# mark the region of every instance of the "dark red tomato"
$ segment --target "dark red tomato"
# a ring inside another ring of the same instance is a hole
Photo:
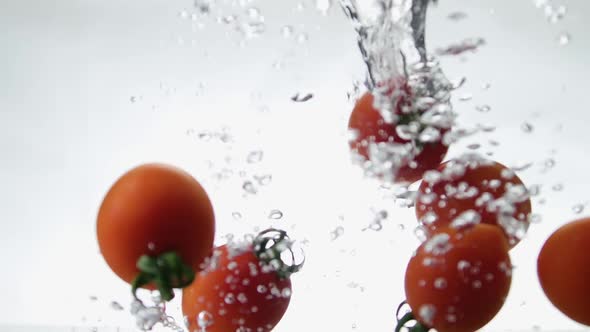
[[[228,247],[224,245],[215,250],[212,266],[208,269],[199,273],[192,285],[183,290],[182,309],[189,322],[191,331],[199,331],[205,326],[207,332],[249,331],[270,331],[281,320],[289,305],[292,290],[290,278],[282,278],[267,264],[260,261],[250,246],[233,254],[228,251]]]
[[[473,221],[500,226],[504,231],[512,248],[516,245],[527,231],[529,224],[528,218],[531,211],[531,202],[526,189],[519,177],[511,170],[499,163],[481,158],[474,155],[466,155],[462,157],[446,162],[439,166],[436,173],[433,173],[422,182],[419,188],[415,206],[416,216],[428,233],[435,231],[454,222],[459,223]]]
[[[159,286],[163,299],[167,300],[174,296],[170,289],[191,282],[195,272],[201,270],[201,265],[212,252],[215,226],[213,209],[207,194],[200,184],[188,173],[173,166],[161,164],[145,164],[128,171],[115,182],[106,195],[99,209],[97,220],[97,232],[98,242],[102,255],[113,272],[126,282],[152,289],[156,288],[153,282],[159,282],[163,280],[154,273],[148,273],[139,268],[137,264],[149,271],[161,270],[163,266],[179,272],[178,274],[167,272],[165,277],[171,279]]]
[[[416,142],[400,137],[397,131],[397,125],[405,124],[420,116],[419,112],[409,113],[403,111],[411,106],[411,93],[406,83],[399,88],[393,87],[391,93],[398,93],[397,103],[394,107],[394,114],[401,117],[397,123],[387,123],[377,108],[373,107],[374,97],[370,92],[365,93],[356,103],[349,119],[348,127],[350,131],[354,133],[354,137],[349,143],[351,150],[364,160],[370,160],[369,146],[373,144],[390,143],[405,145],[410,153],[401,158],[400,167],[392,172],[393,182],[402,183],[412,183],[420,179],[425,171],[436,168],[444,158],[449,147],[442,143],[442,138],[447,129],[438,129],[440,138],[428,143]]]
[[[537,270],[540,283],[544,292],[553,305],[565,315],[579,323],[590,326],[590,278],[590,218],[584,218],[569,223],[556,230],[545,242],[539,254],[537,262]]]
[[[506,238],[498,227],[484,224],[479,224],[464,228],[441,228],[428,240],[421,245],[411,259],[406,269],[405,282],[406,299],[412,311],[407,317],[411,317],[427,328],[433,328],[439,332],[473,332],[481,328],[494,318],[502,307],[510,289],[512,268],[508,252],[509,248]]]

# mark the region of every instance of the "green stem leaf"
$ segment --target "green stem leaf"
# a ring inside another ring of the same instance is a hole
[[[184,263],[179,255],[175,252],[165,252],[156,257],[144,255],[138,259],[137,266],[140,272],[132,283],[132,295],[137,298],[136,291],[140,288],[153,282],[156,286],[160,293],[162,300],[169,301],[174,298],[174,293],[173,288],[183,288],[191,284],[194,280],[195,274],[192,268]]]

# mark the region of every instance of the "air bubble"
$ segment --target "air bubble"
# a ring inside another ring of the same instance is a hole
[[[449,243],[450,237],[449,235],[445,233],[434,235],[434,236],[427,241],[424,246],[424,251],[427,253],[431,253],[434,255],[441,255],[449,251],[453,246]]]
[[[242,186],[242,189],[247,193],[252,194],[256,194],[257,192],[257,190],[253,183],[250,181],[245,181]]]
[[[344,228],[341,226],[339,226],[331,232],[330,233],[331,240],[335,240],[344,234]]]
[[[297,35],[296,39],[298,43],[303,44],[307,42],[309,38],[308,34],[304,32],[302,32]]]
[[[559,183],[552,185],[552,190],[555,191],[562,191],[564,187],[563,184]]]
[[[428,325],[432,325],[436,312],[436,308],[432,305],[430,304],[426,304],[421,306],[420,306],[418,314],[421,319],[424,323]]]
[[[294,33],[294,29],[292,26],[288,25],[281,27],[281,34],[284,38],[288,38],[292,37],[293,33]]]
[[[327,15],[332,6],[332,0],[315,0],[315,5],[317,10],[323,15]]]
[[[271,210],[268,216],[269,219],[277,220],[282,218],[283,216],[283,212],[279,210],[275,209],[273,210]]]
[[[567,45],[570,43],[571,39],[571,35],[567,32],[562,32],[558,37],[558,43],[563,46]]]
[[[445,278],[436,278],[434,282],[434,287],[437,289],[443,289],[447,287],[447,282]]]
[[[112,301],[110,304],[110,306],[113,310],[120,311],[124,310],[124,309],[122,305],[116,301]]]
[[[212,314],[206,311],[201,311],[197,316],[197,324],[201,329],[206,330],[206,328],[212,325],[214,320]]]
[[[530,133],[533,132],[534,128],[531,123],[525,122],[521,124],[521,130],[526,133]]]
[[[583,212],[585,207],[585,205],[580,203],[581,204],[577,204],[572,207],[572,211],[576,214],[579,214]]]
[[[253,151],[248,154],[247,158],[247,162],[250,163],[256,163],[261,161],[263,157],[263,151],[259,150],[255,151]]]
[[[491,106],[487,105],[479,105],[475,107],[477,111],[483,113],[487,113],[491,111]]]

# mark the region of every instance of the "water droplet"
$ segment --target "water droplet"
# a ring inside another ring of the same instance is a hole
[[[447,282],[445,278],[440,277],[436,279],[435,279],[434,283],[434,287],[437,289],[443,289],[447,287]]]
[[[258,8],[254,7],[251,7],[246,10],[248,16],[251,20],[255,20],[257,21],[261,19],[260,11]]]
[[[482,146],[478,143],[475,143],[467,145],[467,148],[472,150],[476,150],[480,148]]]
[[[466,101],[472,100],[473,96],[473,95],[469,93],[465,93],[461,95],[458,98],[458,100],[463,102]]]
[[[281,28],[281,35],[285,38],[289,38],[293,36],[294,30],[293,26],[287,25],[286,25]]]
[[[232,212],[232,217],[234,220],[238,220],[242,219],[242,214],[239,212],[236,211]]]
[[[425,305],[420,306],[418,314],[422,321],[426,324],[430,325],[433,323],[434,317],[436,313],[436,309],[433,305],[429,304],[425,304]]]
[[[530,123],[526,122],[525,122],[521,124],[521,130],[526,133],[530,133],[533,132],[534,128]]]
[[[564,187],[563,184],[559,183],[552,185],[552,190],[555,191],[562,191]]]
[[[256,163],[261,161],[263,157],[263,151],[259,150],[255,151],[253,151],[248,154],[247,158],[247,162],[250,163]]]
[[[232,293],[227,293],[224,298],[224,302],[227,304],[231,304],[235,303],[235,295]]]
[[[242,189],[247,193],[252,194],[256,194],[257,192],[257,190],[253,183],[250,181],[245,181],[242,186]]]
[[[320,11],[322,15],[327,15],[332,6],[332,0],[315,0],[315,5],[317,10]]]
[[[312,93],[308,93],[304,95],[299,95],[301,94],[297,93],[291,97],[291,100],[295,102],[299,102],[300,103],[308,101],[313,98],[314,95]]]
[[[283,212],[279,210],[275,209],[274,209],[272,210],[271,210],[268,216],[269,219],[272,219],[277,220],[282,218],[283,216]]]
[[[339,226],[331,232],[330,233],[331,240],[334,240],[338,238],[344,234],[344,228],[341,226]]]
[[[281,292],[281,296],[284,298],[288,298],[290,297],[292,292],[290,288],[283,288]]]
[[[308,34],[304,32],[302,32],[297,35],[296,39],[298,43],[302,44],[307,42],[309,38]]]
[[[113,310],[120,311],[124,310],[124,309],[122,305],[116,301],[112,301],[110,304],[110,306]]]
[[[491,111],[491,106],[487,105],[478,105],[477,107],[476,105],[476,110],[483,113],[487,113]]]
[[[570,43],[571,39],[571,35],[567,32],[562,32],[558,37],[558,43],[563,46],[567,45]]]
[[[585,205],[580,203],[575,205],[572,207],[572,211],[576,214],[579,214],[583,212],[585,208]]]
[[[197,316],[197,325],[204,330],[208,327],[212,325],[214,321],[213,316],[212,314],[206,311],[201,311]]]
[[[449,251],[453,246],[449,243],[450,237],[447,233],[440,233],[442,234],[437,234],[430,238],[424,245],[424,250],[426,253],[430,253],[434,255],[441,255]]]
[[[449,19],[453,21],[457,21],[462,20],[468,17],[468,15],[464,12],[458,11],[456,11],[451,13],[446,17]]]
[[[441,139],[441,134],[439,129],[432,127],[426,127],[420,134],[418,140],[423,143],[428,143],[439,142]]]

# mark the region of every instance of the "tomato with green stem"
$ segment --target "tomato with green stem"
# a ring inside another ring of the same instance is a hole
[[[420,179],[425,171],[436,168],[444,158],[449,147],[443,143],[443,135],[450,129],[425,124],[421,118],[427,109],[419,109],[415,102],[412,90],[403,77],[388,83],[389,89],[384,92],[367,92],[358,99],[349,118],[348,127],[353,136],[349,143],[350,148],[362,162],[388,165],[386,169],[377,171],[377,176],[384,178],[391,179],[396,183],[412,183]],[[392,109],[391,114],[393,121],[386,121],[379,109],[375,107],[375,96],[386,99],[394,105],[387,105]],[[414,137],[404,137],[403,131],[413,132]],[[384,160],[380,160],[379,154],[390,154]]]
[[[113,272],[123,280],[131,284],[134,296],[138,288],[158,289],[163,300],[168,301],[174,297],[173,288],[183,288],[193,281],[195,273],[201,270],[205,260],[212,252],[215,228],[214,213],[209,197],[198,181],[185,171],[170,165],[152,163],[138,166],[125,173],[111,187],[102,201],[97,218],[97,237],[101,254]]]
[[[282,318],[289,306],[292,289],[290,276],[301,268],[303,262],[297,262],[293,252],[292,243],[285,232],[281,230],[270,229],[260,233],[253,241],[237,245],[224,245],[217,248],[212,257],[209,268],[199,273],[193,284],[183,290],[182,309],[191,331],[223,332],[232,331],[271,331]]]
[[[590,249],[590,218],[582,218],[563,225],[550,235],[540,250],[537,261],[537,273],[543,291],[552,304],[560,311],[571,319],[579,323],[590,326],[590,282],[590,257],[588,253]]]
[[[510,169],[500,163],[483,158],[475,154],[467,154],[457,158],[443,163],[434,171],[429,172],[421,183],[417,193],[415,208],[416,216],[428,235],[433,232],[452,223],[471,222],[478,222],[500,226],[509,240],[511,247],[515,247],[525,234],[529,226],[529,216],[531,212],[531,203],[528,191],[519,177]]]
[[[486,325],[501,310],[510,289],[512,268],[508,252],[509,245],[501,230],[497,227],[485,224],[441,228],[419,247],[407,265],[405,277],[405,287],[406,299],[411,311],[399,319],[395,332],[398,332],[411,321],[416,321],[415,325],[408,329],[413,332],[427,331],[432,328],[439,332],[473,332]]]

